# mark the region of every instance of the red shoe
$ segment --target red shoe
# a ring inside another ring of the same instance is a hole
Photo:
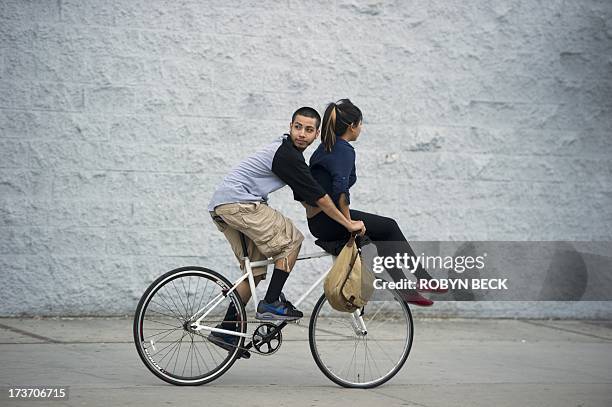
[[[403,300],[408,303],[417,305],[422,306],[430,306],[434,304],[434,302],[428,298],[424,297],[417,292],[412,290],[397,290]]]
[[[426,283],[427,287],[425,288],[417,288],[417,291],[422,292],[434,293],[441,294],[447,293],[449,291],[448,288],[439,288],[441,287],[434,288],[430,288]],[[417,287],[421,287],[421,281],[429,282],[428,281],[430,280],[426,280],[422,279],[423,280],[417,280]]]

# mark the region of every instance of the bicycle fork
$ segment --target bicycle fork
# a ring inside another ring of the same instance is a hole
[[[364,322],[363,318],[364,308],[356,310],[351,314],[351,324],[353,328],[356,335],[364,336],[367,335],[367,329]]]

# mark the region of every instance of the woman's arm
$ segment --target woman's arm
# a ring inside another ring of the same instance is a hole
[[[317,201],[317,207],[313,207],[305,202],[300,202],[306,210],[307,218],[311,218],[320,212],[324,212],[331,218],[340,224],[348,230],[352,232],[358,232],[362,236],[365,232],[365,226],[362,221],[353,221],[350,217],[346,217],[334,204],[329,195],[325,195]]]
[[[347,197],[345,193],[341,193],[339,197],[338,204],[339,202],[339,209],[340,211],[344,216],[347,220],[351,221],[350,211],[349,207],[349,203]]]
[[[348,143],[344,143],[337,146],[333,154],[333,159],[327,161],[326,169],[329,171],[332,181],[332,187],[331,196],[332,200],[338,204],[338,206],[347,219],[351,219],[348,207],[350,202],[350,194],[349,189],[351,185],[355,183],[354,175],[353,171],[355,167],[355,154],[354,150]]]

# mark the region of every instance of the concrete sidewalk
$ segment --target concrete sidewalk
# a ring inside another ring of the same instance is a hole
[[[612,406],[612,321],[575,321],[416,319],[414,344],[409,359],[400,373],[387,384],[372,390],[354,390],[340,388],[326,378],[317,368],[310,354],[307,338],[307,324],[288,326],[284,332],[286,338],[279,352],[268,357],[254,355],[250,360],[240,360],[221,378],[207,385],[196,387],[175,387],[160,380],[148,371],[138,357],[131,336],[131,320],[125,318],[36,319],[0,319],[0,381],[4,394],[0,398],[1,406],[113,406],[117,405],[262,406],[311,406],[348,405],[352,407],[381,405],[396,406]],[[61,401],[25,401],[6,398],[7,387],[60,385],[69,387],[69,399]]]

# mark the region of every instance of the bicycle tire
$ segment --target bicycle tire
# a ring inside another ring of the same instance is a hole
[[[212,369],[196,376],[189,376],[168,372],[168,365],[164,368],[153,357],[144,331],[147,315],[152,299],[158,297],[164,299],[161,295],[161,290],[173,283],[176,293],[180,291],[174,282],[181,278],[197,277],[198,287],[202,277],[206,282],[206,287],[212,282],[211,289],[217,294],[231,288],[232,284],[220,274],[207,268],[195,266],[186,266],[169,271],[158,278],[149,286],[139,301],[134,317],[133,331],[134,341],[138,354],[145,365],[151,372],[164,381],[178,386],[200,385],[211,382],[225,373],[239,357],[239,349],[244,343],[244,338],[240,336],[237,346],[233,351],[229,351],[225,357],[217,346],[207,341],[204,335],[189,331],[184,325],[188,319],[190,309],[180,310],[179,302],[185,305],[185,301],[176,301],[172,298],[160,307],[165,313],[152,310],[149,314],[157,314],[166,315],[165,319],[158,317],[157,324],[172,325],[174,328],[166,328],[170,335],[180,330],[179,325],[173,325],[182,322],[185,333],[181,336],[175,363],[175,368],[179,358],[181,345],[184,337],[190,336],[191,344],[189,350],[193,349],[193,355],[191,361],[191,370],[193,370],[194,355],[198,369],[201,360],[208,367],[203,355],[199,350],[198,345],[206,346],[212,360],[216,360],[214,356],[216,351],[222,361]],[[238,321],[246,321],[246,311],[235,291],[225,296],[225,300],[233,302],[237,309]],[[189,300],[190,288],[184,291],[187,297],[187,305],[194,309],[198,294],[201,295],[200,305],[206,289],[202,287],[202,293],[196,288],[192,304]],[[246,323],[239,323],[241,333],[246,333]],[[157,355],[152,338],[150,344]],[[184,373],[187,364],[188,352],[185,361]],[[176,355],[176,345],[174,345],[174,352]],[[150,336],[161,335],[161,332]],[[174,354],[169,358],[172,362]],[[185,282],[181,280],[184,289]]]
[[[393,292],[393,297],[405,320],[407,329],[406,338],[402,346],[402,352],[398,355],[393,367],[378,377],[374,377],[370,380],[358,381],[350,380],[345,377],[340,377],[337,371],[330,367],[331,363],[327,359],[337,358],[341,349],[342,339],[335,344],[333,351],[329,351],[329,356],[322,357],[319,350],[324,342],[317,333],[317,328],[320,332],[326,329],[318,324],[324,318],[333,318],[334,315],[340,318],[350,316],[350,313],[342,313],[332,310],[323,294],[315,305],[310,318],[309,327],[309,343],[312,356],[315,362],[324,375],[332,381],[340,386],[348,388],[373,388],[383,384],[395,376],[401,369],[404,365],[409,355],[412,346],[414,330],[412,315],[409,307],[401,298],[397,292]],[[350,332],[345,332],[346,342],[350,342]],[[332,316],[322,317],[321,313],[324,308],[327,313]],[[373,327],[368,325],[368,332],[365,336],[374,334],[371,330]],[[358,347],[356,340],[353,337],[354,349]],[[366,339],[365,351],[366,357],[368,352]],[[367,366],[367,361],[363,363]],[[366,369],[364,365],[364,374]]]

